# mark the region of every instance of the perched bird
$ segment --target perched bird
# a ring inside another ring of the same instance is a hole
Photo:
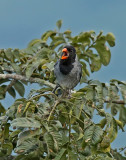
[[[69,45],[68,45],[64,47],[62,51],[61,59],[58,60],[54,66],[54,73],[56,77],[57,85],[55,89],[54,88],[54,93],[55,91],[58,87],[59,86],[65,91],[69,94],[71,90],[72,89],[79,83],[81,78],[82,72],[82,68],[80,62],[78,61],[78,57],[77,57],[75,48],[73,46]]]

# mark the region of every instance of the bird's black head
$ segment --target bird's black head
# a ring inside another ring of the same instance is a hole
[[[68,63],[66,62],[73,63],[75,61],[76,55],[76,51],[74,47],[70,45],[66,45],[63,49],[62,51],[61,60],[63,63]]]
[[[69,74],[71,71],[73,67],[73,63],[75,62],[76,55],[76,51],[74,47],[69,45],[68,45],[63,48],[61,57],[60,61],[60,65],[59,65],[61,73],[65,75]]]

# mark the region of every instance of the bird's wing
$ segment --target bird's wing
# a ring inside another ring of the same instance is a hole
[[[79,70],[78,75],[78,80],[79,82],[82,76],[82,66],[80,62],[78,64],[78,72]]]
[[[57,76],[59,73],[59,61],[57,61],[54,66],[54,73],[56,77],[57,77]]]

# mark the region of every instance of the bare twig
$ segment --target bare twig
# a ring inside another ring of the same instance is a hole
[[[124,104],[126,103],[122,100],[114,100],[112,101],[108,100],[104,100],[104,103],[111,103],[120,104]]]
[[[27,77],[21,75],[15,74],[0,74],[0,79],[8,79],[8,78],[17,80],[21,80],[33,83],[37,83],[42,84],[48,86],[52,88],[56,87],[55,86],[54,84],[39,78],[32,78],[32,77],[28,79]]]

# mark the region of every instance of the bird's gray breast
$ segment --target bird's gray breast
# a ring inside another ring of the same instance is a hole
[[[72,89],[79,83],[81,76],[81,65],[77,58],[76,58],[75,62],[71,65],[73,65],[73,67],[69,73],[70,74],[66,74],[66,75],[61,72],[60,69],[60,61],[57,62],[54,67],[54,75],[55,73],[57,83],[62,87],[62,88],[67,89],[65,88]],[[70,66],[66,66],[66,70],[67,68],[68,67]]]

